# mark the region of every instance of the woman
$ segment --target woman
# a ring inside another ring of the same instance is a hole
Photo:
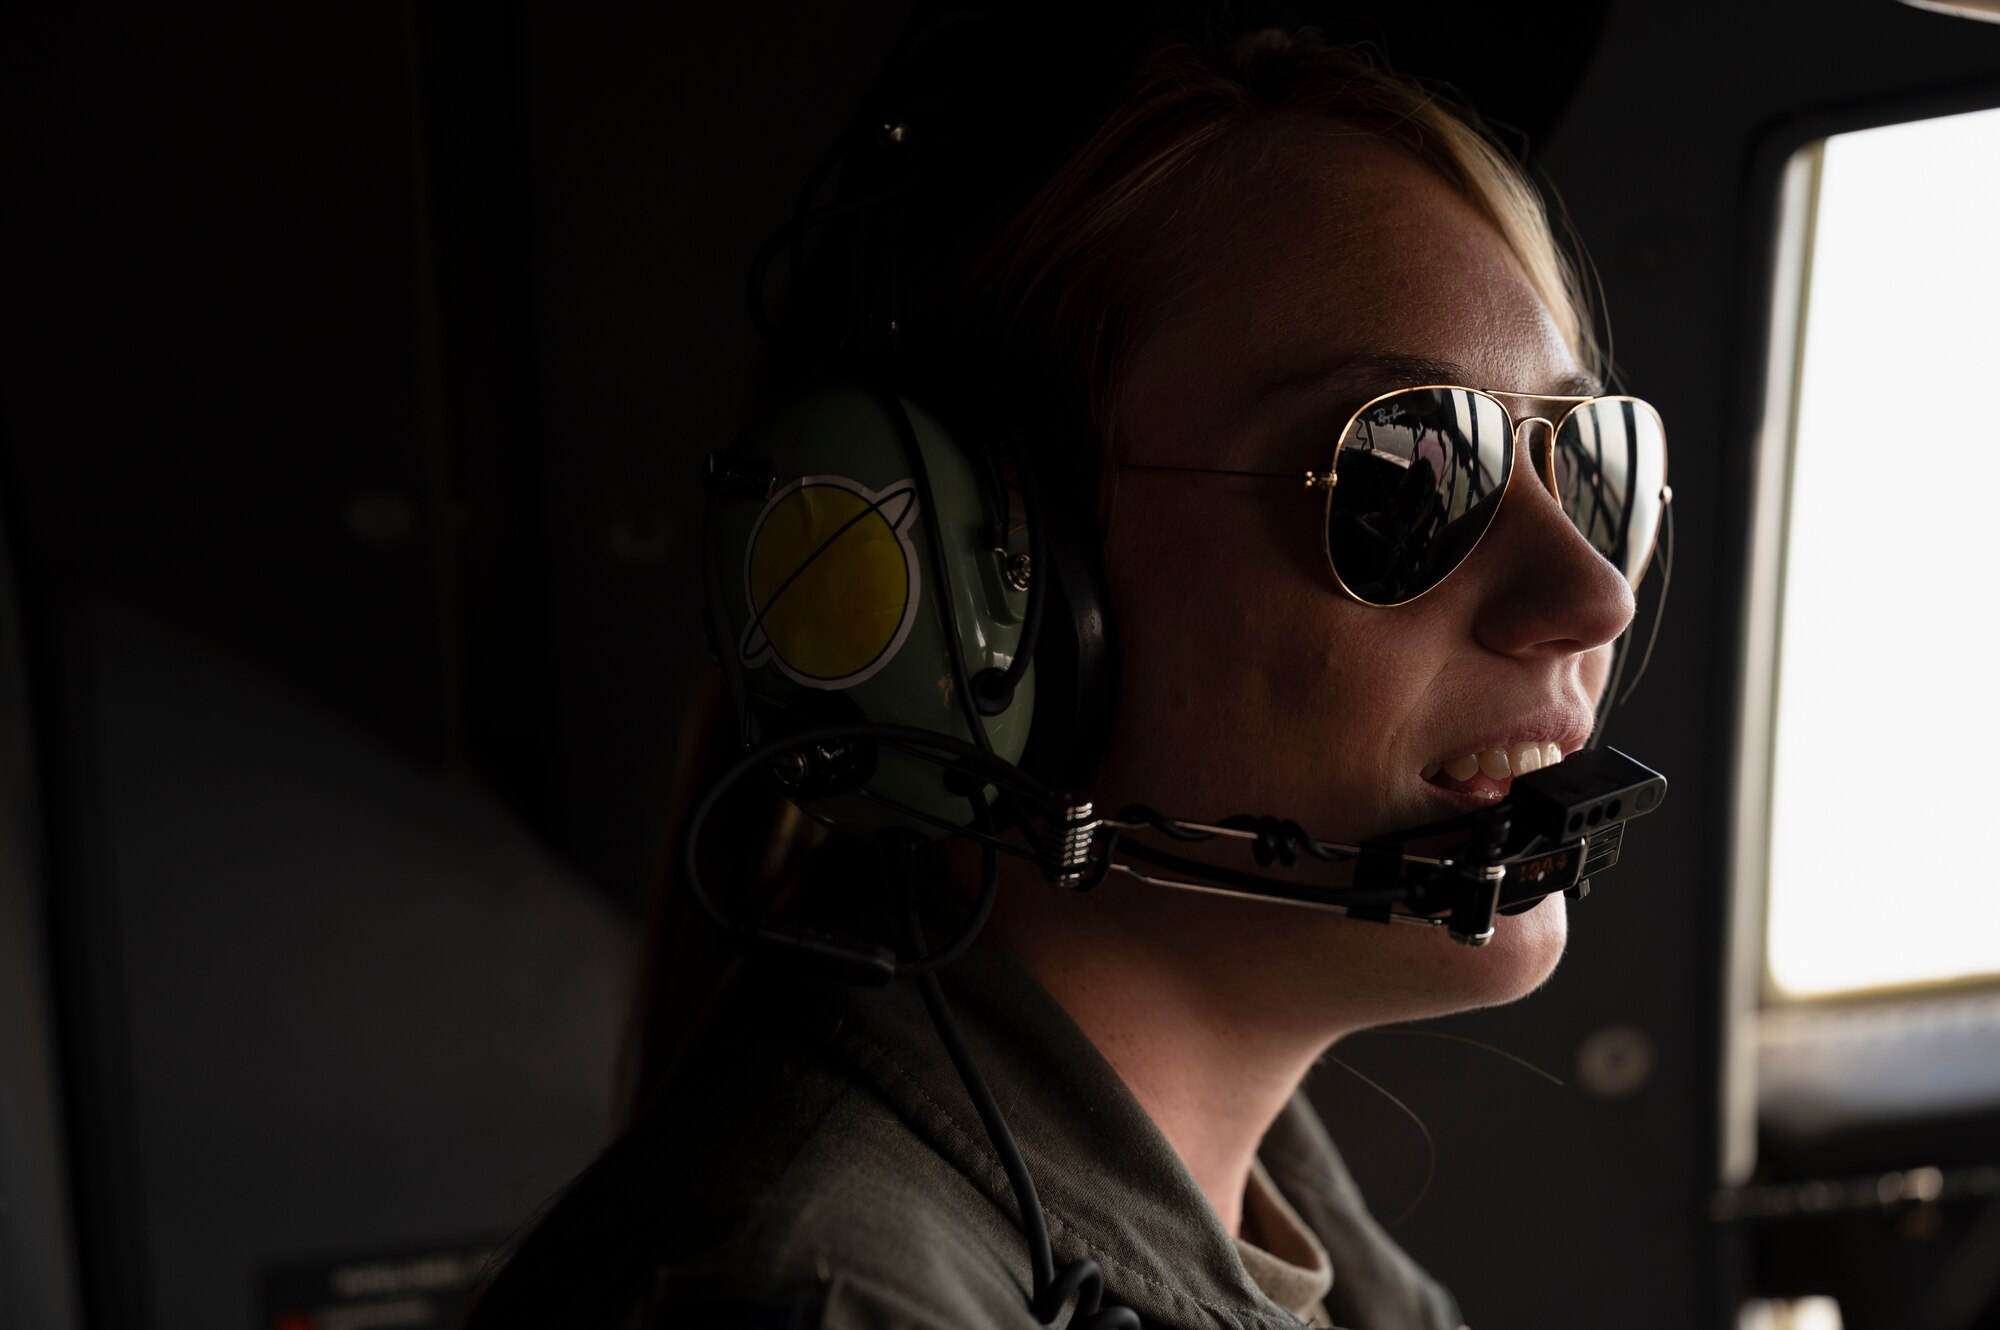
[[[1265,34],[1216,46],[1171,41],[1151,53],[1109,114],[971,262],[932,276],[930,318],[950,321],[960,365],[971,347],[1090,434],[1104,580],[1124,662],[1095,791],[1101,805],[1294,816],[1325,840],[1351,842],[1463,812],[1504,792],[1510,777],[1585,746],[1643,559],[1608,562],[1558,500],[1539,425],[1513,436],[1515,478],[1473,548],[1448,550],[1405,596],[1330,577],[1318,497],[1263,478],[1319,471],[1356,410],[1396,389],[1446,383],[1493,391],[1516,419],[1560,420],[1574,398],[1602,392],[1581,300],[1533,192],[1503,155],[1426,93],[1312,39]],[[1161,1326],[1457,1327],[1458,1309],[1371,1221],[1298,1086],[1323,1052],[1354,1030],[1518,999],[1545,981],[1565,946],[1563,899],[1499,920],[1490,946],[1458,947],[1441,933],[1111,880],[1092,893],[1053,891],[1032,867],[1009,862],[987,932],[942,983],[1039,1188],[1057,1266],[1088,1257],[1101,1268],[1106,1298]],[[911,985],[851,991],[755,969],[720,988],[687,955],[694,933],[665,928],[652,960],[671,1007],[645,1010],[639,1123],[544,1221],[473,1317],[477,1326],[621,1313],[631,1325],[1032,1326],[1037,1289],[1014,1191]],[[774,880],[799,876],[790,833],[744,846]],[[951,841],[940,857],[968,892],[979,874],[977,849]]]

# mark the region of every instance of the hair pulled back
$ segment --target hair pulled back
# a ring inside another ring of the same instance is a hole
[[[996,228],[975,225],[950,240],[957,253],[927,285],[933,320],[950,331],[933,343],[959,363],[932,365],[923,377],[959,384],[969,372],[991,382],[996,367],[1031,401],[1084,429],[1104,455],[1113,448],[1117,398],[1137,339],[1185,288],[1226,221],[1251,205],[1283,206],[1285,165],[1277,153],[1300,134],[1366,135],[1411,156],[1457,190],[1497,229],[1519,260],[1581,368],[1604,372],[1582,265],[1559,240],[1539,192],[1516,157],[1454,96],[1379,66],[1358,49],[1327,44],[1314,32],[1267,29],[1228,39],[1173,35],[1152,45],[1101,120]]]

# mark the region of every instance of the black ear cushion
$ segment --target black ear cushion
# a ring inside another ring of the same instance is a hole
[[[1092,785],[1109,737],[1118,670],[1098,533],[1078,503],[1079,491],[1050,476],[1040,487],[1045,509],[1046,558],[1033,574],[1044,578],[1046,600],[1035,655],[1035,704],[1027,745],[1019,765],[1053,788],[1087,788]]]

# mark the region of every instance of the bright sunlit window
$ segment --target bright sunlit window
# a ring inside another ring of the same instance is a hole
[[[2000,495],[2000,109],[1837,135],[1821,144],[1809,220],[1772,732],[1767,939],[1768,974],[1780,997],[1802,998],[2000,975]]]

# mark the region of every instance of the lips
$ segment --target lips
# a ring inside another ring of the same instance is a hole
[[[1427,787],[1457,805],[1497,800],[1508,794],[1514,777],[1543,769],[1582,749],[1588,742],[1595,720],[1594,710],[1565,689],[1537,705],[1481,708],[1487,719],[1461,718],[1460,725],[1437,728],[1430,759],[1415,773]]]

